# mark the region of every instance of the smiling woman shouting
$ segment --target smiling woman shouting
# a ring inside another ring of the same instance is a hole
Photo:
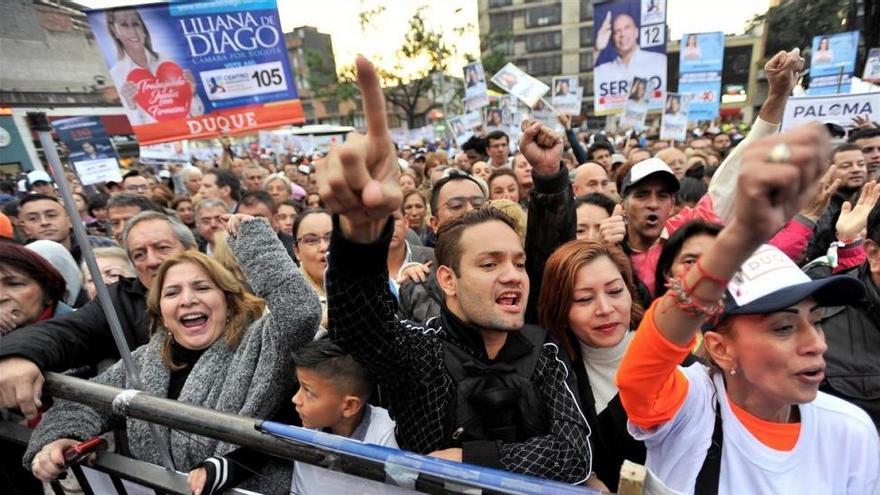
[[[132,356],[140,370],[145,392],[226,412],[254,417],[270,417],[289,395],[292,387],[287,361],[289,353],[314,338],[321,314],[317,296],[290,258],[273,230],[265,220],[236,214],[228,221],[229,243],[255,295],[247,292],[245,285],[214,260],[196,251],[186,251],[165,261],[154,278],[147,303],[152,322],[153,335],[149,343],[133,351]],[[23,460],[37,478],[50,481],[60,474],[64,450],[77,442],[121,426],[119,418],[72,402],[58,401],[35,431]],[[234,447],[216,440],[171,431],[169,437],[175,468],[189,471],[208,456],[226,453]],[[133,457],[153,463],[160,462],[146,422],[128,420],[125,425],[129,451]],[[93,380],[121,388],[133,388],[120,361]]]

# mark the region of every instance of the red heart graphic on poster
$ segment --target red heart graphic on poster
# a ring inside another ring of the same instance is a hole
[[[183,71],[176,63],[169,61],[164,61],[157,67],[155,77],[147,69],[138,68],[129,72],[126,80],[137,85],[137,92],[134,98],[139,107],[158,121],[164,121],[185,118],[189,113],[192,95],[192,90],[189,84],[183,76]]]

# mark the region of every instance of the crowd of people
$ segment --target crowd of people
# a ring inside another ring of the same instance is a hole
[[[456,149],[430,143],[415,148],[391,140],[378,76],[362,56],[356,62],[367,133],[351,133],[324,156],[238,155],[226,136],[219,161],[180,166],[132,166],[119,182],[83,187],[68,173],[76,205],[64,205],[49,173],[29,172],[23,190],[5,181],[0,196],[0,402],[5,419],[21,419],[34,429],[28,447],[3,457],[5,477],[23,492],[64,475],[64,452],[81,441],[114,431],[118,452],[159,465],[161,456],[146,423],[64,400],[43,400],[43,371],[63,372],[122,388],[132,388],[70,223],[77,210],[147,393],[236,414],[271,419],[380,445],[615,492],[624,460],[644,464],[659,483],[679,493],[880,493],[880,205],[880,126],[864,120],[845,137],[832,139],[818,123],[778,133],[785,104],[804,65],[797,51],[778,53],[765,66],[769,92],[753,124],[691,133],[685,143],[671,143],[649,133],[583,133],[561,115],[562,135],[538,121],[524,120],[518,144],[500,130],[476,135]],[[355,477],[299,462],[285,461],[220,441],[163,428],[176,470],[187,472],[193,493],[210,494],[235,485],[266,493],[337,493],[357,486]]]

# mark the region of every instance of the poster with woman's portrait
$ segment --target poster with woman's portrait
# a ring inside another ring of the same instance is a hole
[[[471,129],[468,128],[463,115],[447,118],[447,127],[450,133],[453,137],[458,147],[459,147],[469,139],[474,134]]]
[[[523,71],[512,63],[508,63],[497,72],[491,79],[492,82],[505,91],[518,98],[531,108],[551,89],[544,83]]]
[[[294,82],[275,0],[244,2],[233,0],[220,0],[211,2],[155,4],[89,11],[89,24],[104,57],[123,106],[140,143],[151,144],[190,138],[202,138],[304,121],[303,114]]]
[[[826,35],[819,35],[814,37],[812,42],[809,90],[810,95],[849,93],[851,85],[851,78],[855,71],[855,64],[858,51],[860,33],[857,30]]]
[[[667,95],[661,120],[660,135],[660,140],[674,140],[683,141],[686,139],[686,135],[688,120],[688,105],[690,101],[690,97],[676,93],[667,93]]]
[[[489,105],[486,79],[483,67],[480,61],[466,65],[464,68],[464,76],[465,86],[464,103],[465,111],[472,111]]]
[[[557,112],[569,115],[579,115],[581,112],[581,103],[583,92],[583,88],[579,84],[577,76],[558,76],[553,78],[552,83],[552,104]]]
[[[630,85],[630,92],[622,114],[620,114],[618,125],[624,129],[633,129],[637,131],[643,130],[648,110],[648,99],[646,95],[648,81],[646,79],[635,77]]]

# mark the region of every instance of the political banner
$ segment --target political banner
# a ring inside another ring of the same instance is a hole
[[[668,140],[685,141],[688,121],[688,106],[691,99],[689,95],[683,95],[675,93],[668,93],[661,120],[660,135],[660,140]]]
[[[478,110],[474,110],[466,113],[462,117],[462,121],[469,130],[472,130],[482,126],[483,123],[482,112]]]
[[[451,117],[446,120],[448,128],[455,141],[457,146],[460,147],[474,134],[472,130],[468,128],[464,121],[464,117],[462,114],[458,116]]]
[[[506,126],[517,126],[521,120],[518,110],[518,98],[513,95],[506,95],[498,98],[498,106],[502,113],[503,124]]]
[[[116,153],[111,143],[108,135],[99,117],[95,116],[88,117],[78,117],[55,120],[52,124],[57,134],[68,149],[68,160],[73,166],[82,184],[87,185],[110,181],[121,181],[120,168]]]
[[[508,63],[492,76],[491,81],[502,89],[521,100],[530,108],[548,92],[550,88],[544,83],[523,71],[512,63]]]
[[[724,50],[724,32],[710,32],[708,33],[688,33],[682,36],[680,51],[678,93],[692,95],[687,117],[691,121],[712,120],[719,117],[721,84]]]
[[[167,162],[165,161],[180,162],[189,162],[190,158],[189,147],[188,141],[184,140],[180,140],[151,145],[140,145],[140,160]]]
[[[583,88],[579,86],[578,76],[555,76],[552,81],[552,96],[551,101],[553,106],[557,112],[569,115],[579,115],[581,112],[581,103],[583,95]]]
[[[465,81],[464,103],[465,111],[470,111],[488,106],[489,100],[487,86],[484,69],[480,61],[475,63],[467,64],[464,68],[464,83]]]
[[[88,12],[88,20],[136,136],[142,145],[183,139],[202,138],[303,122],[303,110],[297,94],[275,0],[203,0],[205,1],[164,3]]]
[[[880,48],[871,48],[868,52],[862,78],[864,81],[876,84],[880,84]]]
[[[783,131],[808,122],[834,123],[846,128],[852,126],[854,117],[861,115],[866,116],[871,121],[880,121],[880,92],[858,94],[796,97],[789,98],[784,111],[782,126]]]
[[[556,114],[546,100],[542,98],[533,106],[531,114],[532,119],[540,121],[556,132],[563,133],[565,128],[560,123]]]
[[[485,122],[487,130],[493,130],[502,128],[504,125],[503,111],[499,108],[488,108],[486,111],[486,117]]]
[[[813,37],[810,73],[810,84],[808,92],[811,95],[817,95],[843,93],[849,93],[850,87],[850,80],[855,70],[855,64],[859,41],[859,31],[851,31],[828,35],[821,35]]]
[[[643,130],[648,110],[648,102],[646,96],[647,80],[635,77],[630,85],[630,91],[623,111],[620,115],[618,126],[624,129],[632,129],[638,131]]]
[[[626,104],[630,82],[636,77],[648,80],[647,96],[649,110],[662,110],[665,101],[667,65],[666,44],[666,0],[613,0],[594,4],[594,19],[597,24],[594,28],[594,103],[596,115],[607,115],[621,112]]]

